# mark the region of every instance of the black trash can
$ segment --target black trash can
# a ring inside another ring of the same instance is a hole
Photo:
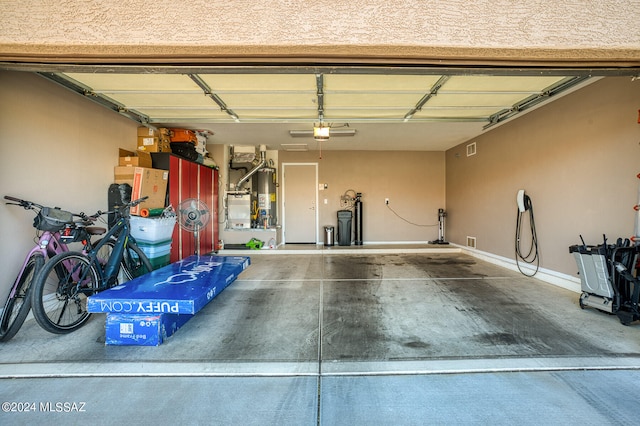
[[[334,246],[334,227],[332,226],[325,226],[324,228],[325,232],[324,237],[324,245],[327,246]]]
[[[349,210],[341,210],[337,212],[338,224],[337,232],[338,236],[338,244],[341,246],[351,246],[351,234],[352,212]]]

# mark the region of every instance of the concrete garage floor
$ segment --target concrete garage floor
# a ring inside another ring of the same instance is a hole
[[[0,345],[0,402],[14,402],[13,406],[3,405],[0,424],[32,424],[36,422],[79,424],[376,425],[418,424],[636,424],[640,415],[640,323],[625,328],[615,316],[578,306],[578,295],[451,250],[332,250],[282,251],[276,254],[241,252],[251,256],[252,265],[241,276],[160,347],[107,346],[104,343],[104,315],[98,314],[82,329],[68,335],[50,335],[30,319],[13,340]],[[4,412],[5,407],[23,412]]]

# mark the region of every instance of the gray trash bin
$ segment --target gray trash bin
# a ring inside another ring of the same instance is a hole
[[[351,232],[352,212],[349,210],[341,210],[337,212],[338,226],[337,230],[338,232],[337,239],[340,246],[351,246]]]
[[[334,246],[334,227],[332,226],[325,226],[324,228],[325,232],[324,237],[324,245],[327,246]]]

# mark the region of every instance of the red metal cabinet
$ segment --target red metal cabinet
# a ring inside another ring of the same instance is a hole
[[[210,213],[210,218],[207,226],[198,233],[200,254],[207,254],[217,249],[218,233],[218,171],[213,169],[168,153],[152,153],[154,168],[169,170],[168,195],[168,203],[177,210],[182,201],[192,198],[200,200],[206,204]],[[196,239],[194,233],[181,228],[178,222],[173,234],[170,261],[175,262],[196,253]]]

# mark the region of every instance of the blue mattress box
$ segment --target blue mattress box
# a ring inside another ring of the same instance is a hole
[[[108,345],[122,345],[155,346],[162,344],[165,339],[173,334],[193,316],[188,314],[133,314],[109,313],[107,315],[105,329],[105,343]]]
[[[237,278],[250,264],[250,257],[241,256],[193,255],[127,282],[89,297],[87,303],[88,312],[99,313],[158,314],[195,314]]]

